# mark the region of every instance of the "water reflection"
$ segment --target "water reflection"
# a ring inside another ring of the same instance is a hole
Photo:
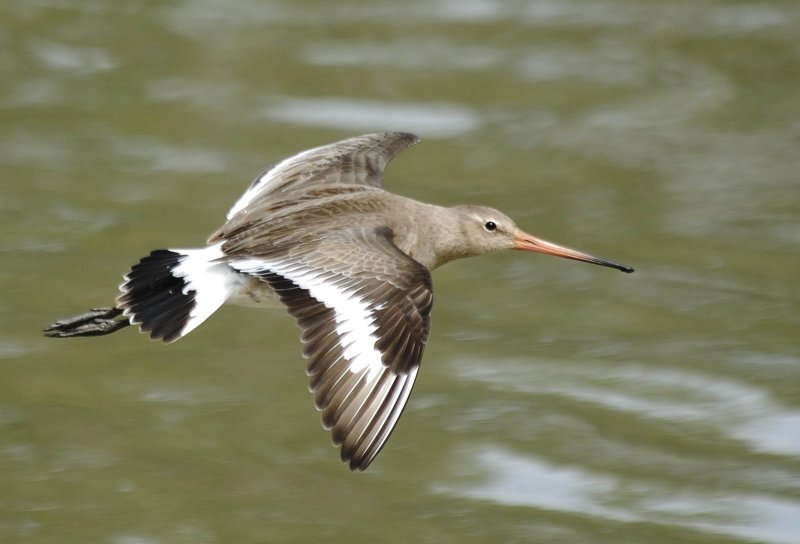
[[[340,66],[385,68],[389,67],[407,70],[487,70],[510,71],[529,81],[549,82],[566,79],[589,80],[605,84],[622,85],[645,84],[648,74],[646,57],[620,43],[604,42],[590,49],[561,47],[511,47],[502,49],[483,46],[464,45],[442,40],[430,41],[400,41],[392,43],[336,42],[324,42],[306,46],[304,58],[308,63],[323,66]]]
[[[698,488],[664,494],[660,482],[615,477],[607,474],[599,474],[577,467],[556,465],[531,456],[492,446],[479,446],[468,454],[466,461],[472,469],[456,476],[455,481],[467,477],[481,481],[471,484],[438,483],[431,488],[434,492],[510,506],[518,506],[567,512],[625,522],[644,521],[696,529],[735,537],[779,544],[793,544],[800,530],[800,505],[795,501],[766,495],[731,492],[709,492]],[[465,464],[460,458],[458,464]]]
[[[560,361],[556,362],[538,361],[465,361],[461,360],[451,368],[455,374],[466,380],[477,380],[499,391],[560,397],[571,403],[592,404],[647,420],[653,425],[688,423],[701,426],[705,431],[719,436],[748,442],[753,451],[800,456],[800,442],[796,433],[800,426],[800,412],[778,404],[766,389],[727,378],[683,369],[659,369],[645,364]]]
[[[116,154],[136,163],[138,169],[146,169],[150,171],[157,171],[166,170],[180,172],[198,172],[205,173],[222,172],[229,168],[223,155],[218,151],[213,149],[191,148],[183,148],[170,145],[153,138],[129,138],[123,139],[119,138],[113,142]]]
[[[479,116],[469,108],[461,105],[447,104],[401,103],[340,98],[307,99],[286,98],[275,101],[264,110],[264,115],[271,120],[295,124],[366,132],[390,130],[404,131],[412,125],[419,134],[429,138],[440,138],[456,136],[477,129],[480,123]]]
[[[237,3],[235,10],[222,0],[204,0],[181,3],[163,10],[163,18],[171,27],[187,32],[202,27],[237,26],[241,27],[286,24],[314,26],[365,22],[416,25],[423,23],[461,23],[478,22],[484,24],[510,22],[535,28],[595,28],[649,32],[656,30],[667,31],[669,25],[681,25],[689,31],[705,32],[711,29],[728,33],[742,33],[786,27],[794,21],[792,10],[775,3],[709,6],[703,3],[690,4],[669,2],[635,5],[619,0],[601,0],[589,4],[576,0],[532,0],[525,2],[510,2],[503,0],[416,0],[399,4],[383,2],[346,2],[337,4],[313,3],[312,9],[305,3],[278,1],[263,2],[252,0]]]
[[[107,51],[103,49],[94,47],[77,47],[65,43],[48,41],[33,41],[30,47],[36,59],[46,68],[50,70],[71,72],[79,75],[83,75],[114,69],[115,65]]]

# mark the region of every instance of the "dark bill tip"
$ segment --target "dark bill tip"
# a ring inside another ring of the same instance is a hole
[[[533,236],[522,231],[517,231],[514,243],[514,248],[528,251],[532,251],[564,258],[616,269],[626,273],[630,273],[635,272],[633,268],[600,258],[569,248],[552,243]]]

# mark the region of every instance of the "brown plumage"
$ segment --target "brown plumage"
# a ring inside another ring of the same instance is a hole
[[[207,248],[195,250],[156,250],[143,259],[126,275],[114,308],[103,308],[53,324],[45,333],[56,337],[102,335],[135,323],[152,338],[171,343],[191,331],[227,300],[239,296],[255,302],[277,298],[298,322],[311,390],[325,426],[352,469],[365,469],[380,451],[394,427],[410,394],[429,334],[432,299],[431,270],[451,260],[507,249],[536,251],[632,272],[629,268],[538,239],[520,230],[507,216],[490,208],[475,206],[438,207],[384,191],[382,173],[391,158],[418,140],[408,133],[383,133],[360,136],[304,152],[281,162],[258,177],[228,212],[227,221],[209,239]]]

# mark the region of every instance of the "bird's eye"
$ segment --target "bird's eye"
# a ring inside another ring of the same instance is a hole
[[[489,221],[485,223],[484,228],[488,231],[492,232],[496,230],[498,228],[497,227],[496,223],[492,221]]]

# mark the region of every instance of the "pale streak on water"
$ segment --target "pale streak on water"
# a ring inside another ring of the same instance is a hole
[[[0,111],[10,118],[0,129],[0,283],[0,359],[4,366],[0,390],[0,535],[21,542],[112,542],[122,544],[326,540],[406,542],[595,542],[604,534],[612,542],[759,542],[786,544],[800,541],[800,313],[798,307],[800,84],[800,7],[792,1],[736,2],[531,0],[454,0],[394,2],[185,1],[159,5],[16,1],[2,6]],[[305,147],[372,130],[410,130],[424,141],[396,162],[386,179],[392,189],[425,200],[489,203],[511,212],[526,229],[636,266],[634,276],[515,255],[451,265],[433,276],[438,290],[431,347],[399,430],[368,474],[354,475],[339,465],[306,395],[295,329],[281,313],[231,310],[174,347],[153,346],[129,331],[107,341],[56,343],[39,338],[38,329],[53,318],[109,301],[126,266],[156,245],[199,245],[259,169]]]
[[[738,538],[785,544],[793,543],[800,532],[800,504],[795,500],[775,494],[796,491],[796,474],[788,473],[765,474],[753,479],[747,474],[729,474],[729,489],[703,490],[701,485],[666,494],[659,491],[668,479],[656,469],[648,479],[619,475],[613,464],[628,462],[617,447],[600,445],[605,440],[600,434],[584,445],[579,441],[574,447],[594,448],[594,463],[612,451],[611,469],[604,472],[598,467],[584,469],[569,461],[561,463],[537,456],[534,445],[528,450],[506,448],[495,443],[474,444],[458,453],[450,479],[432,484],[432,491],[478,500],[487,500],[504,505],[563,511],[630,522],[639,521],[692,528]],[[461,379],[483,383],[496,393],[483,405],[474,405],[453,430],[467,433],[478,421],[482,427],[512,425],[515,442],[536,434],[549,425],[545,419],[521,422],[524,414],[509,404],[531,402],[541,397],[630,415],[631,421],[644,420],[654,427],[701,427],[704,433],[744,445],[752,452],[800,458],[800,410],[791,410],[775,401],[768,390],[730,379],[677,369],[655,369],[645,364],[589,362],[472,360],[461,359],[450,365],[451,373]],[[654,462],[654,466],[670,467],[698,461],[665,458]],[[741,492],[742,482],[750,483],[752,491]],[[472,483],[451,483],[463,479]],[[799,364],[797,359],[783,363]]]
[[[533,456],[524,456],[493,446],[483,445],[468,453],[475,464],[483,467],[480,473],[484,483],[432,486],[433,491],[451,494],[475,500],[486,500],[509,506],[519,506],[576,513],[626,522],[648,522],[698,529],[737,538],[784,544],[793,544],[800,529],[800,508],[795,501],[778,499],[767,495],[732,493],[724,495],[696,490],[666,495],[662,493],[659,482],[627,481],[569,466],[560,466],[540,460]],[[625,508],[610,504],[608,498],[626,494],[631,505]]]
[[[721,436],[747,442],[752,451],[800,457],[800,437],[794,432],[800,422],[800,410],[792,410],[775,402],[768,391],[742,383],[696,372],[654,369],[644,365],[583,365],[573,368],[562,362],[545,363],[534,361],[524,362],[480,361],[472,363],[463,360],[453,365],[453,372],[464,378],[483,382],[502,392],[515,392],[531,395],[554,395],[583,403],[592,404],[651,420],[678,423],[684,422],[698,424]]]
[[[477,114],[465,107],[456,105],[427,103],[409,103],[383,102],[371,100],[355,100],[342,98],[308,99],[284,98],[276,101],[265,109],[264,116],[272,121],[309,126],[368,132],[375,131],[377,126],[392,131],[403,131],[406,126],[416,126],[418,132],[428,138],[443,138],[455,136],[470,132],[479,128],[480,122]]]

